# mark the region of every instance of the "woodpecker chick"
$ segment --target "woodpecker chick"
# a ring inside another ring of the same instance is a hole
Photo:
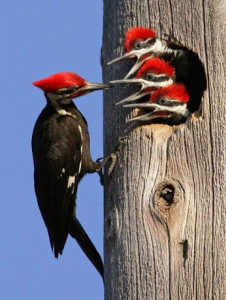
[[[72,99],[96,90],[107,89],[111,87],[110,85],[88,82],[78,75],[71,72],[62,72],[34,82],[33,85],[43,90],[47,101],[47,104],[39,116],[34,127],[32,138],[32,146],[34,165],[34,178],[35,190],[39,207],[44,221],[48,231],[51,247],[56,258],[62,253],[69,233],[74,238],[75,238],[83,250],[102,276],[103,276],[103,265],[99,254],[75,216],[75,211],[76,207],[75,202],[78,184],[85,174],[99,171],[107,161],[105,160],[100,163],[94,162],[91,157],[90,152],[90,141],[87,123],[84,117],[72,101]]]
[[[123,55],[107,63],[110,64],[123,60],[130,58],[136,58],[136,62],[124,79],[128,78],[138,70],[146,59],[148,59],[156,53],[163,53],[169,50],[163,44],[161,40],[157,38],[155,33],[152,29],[143,27],[135,27],[126,32],[125,37],[124,48],[126,53]]]
[[[189,104],[189,109],[192,113],[199,109],[201,99],[206,88],[206,79],[204,67],[198,56],[199,55],[177,41],[172,37],[168,37],[167,41],[163,41],[152,36],[152,45],[147,46],[147,42],[150,38],[151,34],[147,32],[147,28],[137,27],[138,28],[133,28],[128,31],[125,36],[125,45],[134,45],[133,48],[125,47],[127,53],[119,58],[114,60],[113,62],[128,58],[134,57],[138,58],[134,65],[125,78],[126,79],[137,71],[146,60],[153,56],[161,58],[169,62],[175,68],[176,82],[181,83],[185,85],[189,94],[190,99]],[[137,44],[139,45],[140,49],[134,49]],[[143,33],[142,38],[141,37],[141,32]]]
[[[171,85],[175,79],[175,68],[171,66],[171,64],[162,59],[156,57],[153,58],[149,58],[142,66],[138,71],[135,78],[130,79],[116,80],[110,82],[112,83],[133,84],[140,85],[141,89],[137,92],[122,100],[117,103],[117,105],[121,104],[135,101],[147,95],[151,95],[156,89]]]
[[[139,114],[139,115],[129,120],[130,121],[150,121],[158,119],[160,122],[170,124],[178,124],[186,120],[190,114],[187,105],[189,101],[189,96],[185,86],[186,85],[173,83],[172,85],[158,89],[151,95],[148,102],[124,105],[124,107],[134,107],[144,109],[143,114]]]

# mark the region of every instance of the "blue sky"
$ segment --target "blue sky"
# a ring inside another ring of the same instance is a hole
[[[101,82],[100,52],[102,40],[102,0],[64,1],[43,0],[21,1],[3,0],[1,4],[0,19],[0,30],[1,44],[0,48],[1,62],[1,115],[0,126],[1,148],[0,161],[1,182],[0,229],[1,242],[0,253],[0,298],[5,300],[12,299],[93,299],[103,299],[103,284],[101,278],[80,249],[74,240],[69,237],[63,255],[57,261],[51,252],[47,232],[40,214],[35,197],[33,185],[33,165],[30,142],[34,123],[45,104],[45,100],[42,92],[30,84],[34,81],[60,71],[72,71],[93,82]],[[77,215],[101,254],[103,245],[103,191],[100,185],[98,175],[86,175],[80,185],[77,198]],[[89,125],[91,140],[91,149],[93,160],[102,156],[102,92],[97,92],[81,98],[76,99],[75,103],[85,116]]]

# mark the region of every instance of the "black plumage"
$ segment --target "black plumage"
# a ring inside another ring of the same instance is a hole
[[[56,257],[62,253],[68,234],[71,234],[78,242],[88,257],[92,262],[103,277],[103,266],[102,261],[96,249],[83,228],[76,218],[75,214],[76,208],[75,201],[78,184],[82,177],[87,173],[92,173],[97,171],[102,168],[102,163],[97,163],[92,160],[89,147],[90,142],[87,124],[86,120],[76,107],[72,101],[62,108],[73,115],[61,115],[48,103],[39,116],[35,125],[32,138],[32,147],[34,163],[34,170],[35,190],[40,210],[48,231],[51,246]]]
[[[199,109],[199,108],[203,94],[207,87],[206,78],[204,67],[197,53],[196,53],[179,42],[176,39],[169,36],[167,44],[167,48],[177,51],[170,52],[156,53],[155,55],[165,60],[170,62],[175,69],[175,82],[184,84],[188,92],[190,100],[187,105],[187,107],[191,113],[192,113]]]

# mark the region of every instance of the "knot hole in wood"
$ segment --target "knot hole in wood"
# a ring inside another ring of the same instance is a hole
[[[174,186],[171,184],[167,185],[165,185],[160,193],[160,198],[162,198],[162,201],[166,201],[167,204],[168,202],[168,206],[169,208],[172,203],[173,205],[174,200],[174,196],[175,190]]]
[[[165,222],[169,222],[173,218],[177,219],[179,216],[179,212],[184,199],[182,198],[184,198],[181,185],[179,183],[176,179],[165,179],[157,185],[156,190],[154,196],[154,207],[156,212],[161,219],[164,219]]]

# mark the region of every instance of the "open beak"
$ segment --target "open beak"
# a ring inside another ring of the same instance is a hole
[[[108,65],[112,64],[119,61],[130,58],[136,58],[136,61],[134,65],[125,77],[124,79],[126,79],[128,78],[138,70],[144,62],[146,60],[149,58],[150,58],[152,52],[150,48],[143,48],[139,50],[133,50],[113,60],[109,62],[108,61]]]
[[[142,60],[137,60],[136,62],[127,74],[124,79],[127,79],[137,71],[143,64],[146,59]]]
[[[110,83],[114,84],[114,83],[118,84],[119,83],[125,84],[129,83],[130,85],[130,83],[135,84],[133,83],[137,84],[141,84],[142,85],[144,81],[143,79],[139,78],[135,78],[131,79],[122,79],[110,81]]]
[[[141,85],[141,89],[137,92],[131,95],[116,103],[116,105],[119,105],[128,102],[132,102],[137,100],[144,96],[149,95],[153,94],[152,93],[156,88],[156,84],[155,82],[147,81],[141,78],[136,78],[132,79],[128,79],[116,80],[110,82],[114,84],[120,83],[125,84],[139,84]]]
[[[136,53],[137,51],[137,50],[133,50],[129,52],[124,54],[124,55],[121,56],[116,58],[111,61],[106,64],[109,65],[110,65],[116,62],[123,61],[121,60],[137,57]]]
[[[115,104],[118,105],[128,102],[130,102],[135,101],[148,94],[149,93],[143,93],[140,91],[137,92],[133,94],[128,97],[127,97],[120,101]]]
[[[152,111],[148,112],[146,110],[146,112],[140,115],[138,115],[128,120],[127,121],[127,122],[136,121],[148,121],[152,120],[161,116],[161,113],[163,113],[167,115],[171,113],[167,109],[155,103],[146,102],[146,103],[128,104],[124,105],[123,107],[137,108],[144,109],[149,109]]]
[[[147,103],[142,103],[128,104],[124,104],[123,107],[136,108],[149,108],[157,110],[162,110],[162,107],[159,105],[154,103],[146,102]]]
[[[137,58],[137,60],[141,60],[139,59],[144,55],[149,54],[147,53],[151,54],[151,49],[149,48],[141,48],[143,49],[135,50],[131,50],[130,52],[126,53],[123,55],[119,57],[114,59],[111,61],[107,63],[109,65],[122,60],[130,58]]]
[[[128,124],[128,122],[137,121],[149,121],[158,117],[155,113],[155,111],[154,111],[140,115],[131,118],[126,121]]]
[[[176,114],[182,118],[182,117],[186,118],[189,116],[189,112],[187,109],[185,104],[180,107],[181,108],[176,108],[172,106],[166,106],[151,102],[146,102],[142,103],[127,104],[123,105],[123,107],[132,108],[145,109],[144,113],[137,116],[127,121],[133,121],[137,120],[142,121],[147,121],[151,120],[155,118],[165,118],[163,119],[169,118],[173,115],[171,114]]]
[[[91,83],[86,81],[86,85],[81,87],[79,90],[80,91],[87,93],[97,90],[108,89],[113,87],[115,85],[109,84],[105,84],[95,83]]]

